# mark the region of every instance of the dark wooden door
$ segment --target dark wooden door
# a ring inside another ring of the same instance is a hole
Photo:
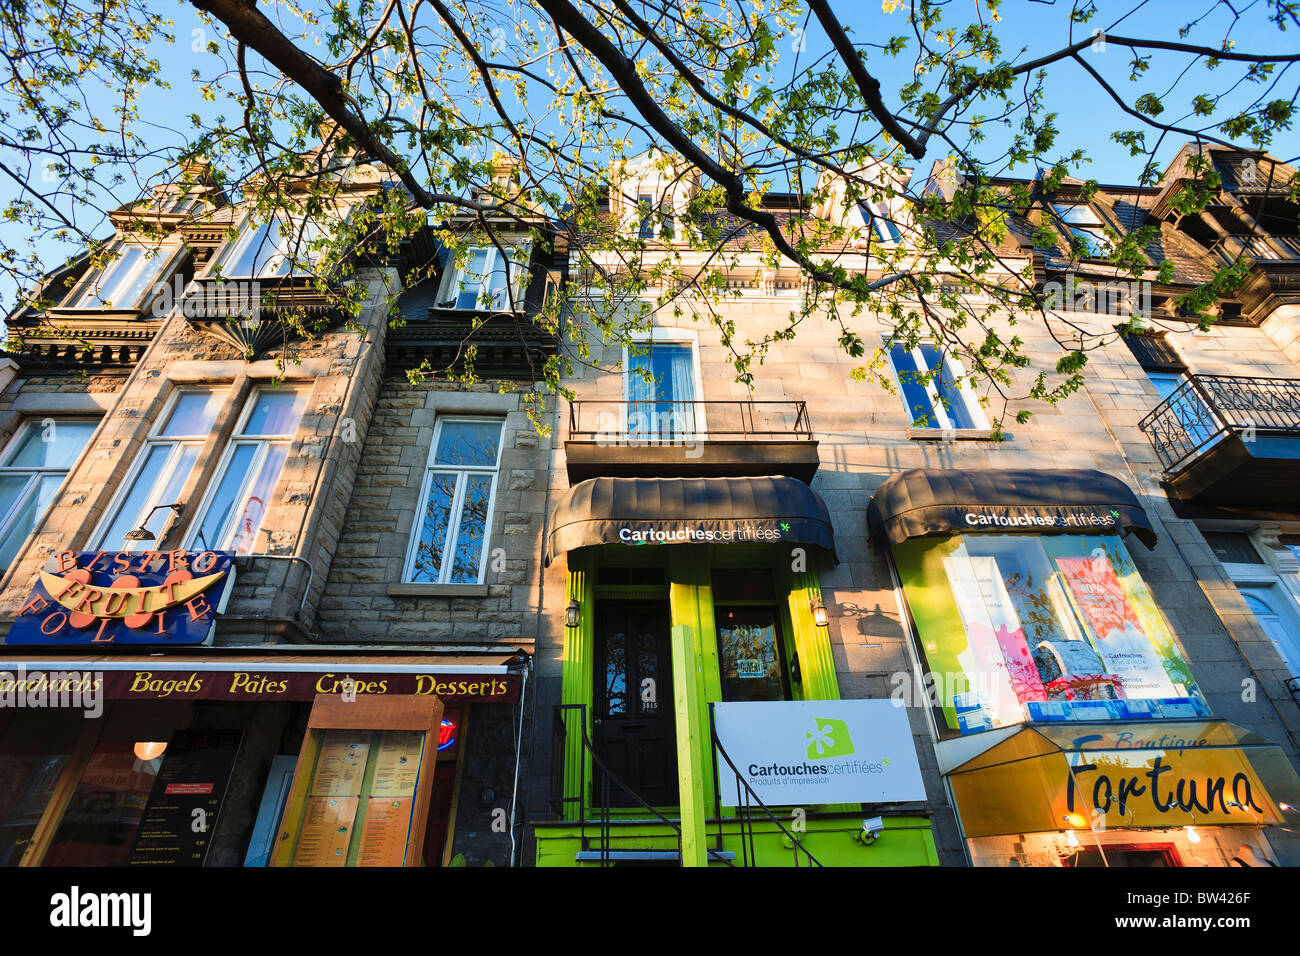
[[[610,772],[653,806],[669,806],[677,803],[674,717],[667,603],[604,603],[597,607],[593,744]],[[636,800],[610,780],[610,806],[638,806]],[[600,805],[603,775],[597,765],[592,776],[596,787],[593,802]]]

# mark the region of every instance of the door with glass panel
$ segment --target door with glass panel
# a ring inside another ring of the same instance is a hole
[[[1170,410],[1185,433],[1190,444],[1183,453],[1206,444],[1212,438],[1218,439],[1219,423],[1213,412],[1196,389],[1189,384],[1190,380],[1182,373],[1148,370],[1146,374],[1164,402],[1168,402]]]
[[[676,751],[667,603],[602,602],[596,609],[596,657],[593,726],[593,746],[613,777],[617,778],[652,806],[669,806],[677,803]],[[593,769],[593,805],[600,805],[608,785],[608,806],[638,806],[636,800],[602,772],[598,764]]]
[[[704,429],[696,392],[694,350],[690,343],[656,343],[636,343],[628,352],[626,379],[627,408],[626,412],[628,436],[660,441],[669,441],[699,435]]]

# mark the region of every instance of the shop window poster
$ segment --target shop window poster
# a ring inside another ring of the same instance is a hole
[[[927,680],[950,728],[966,734],[1030,720],[1080,720],[1202,715],[1207,713],[1172,633],[1118,538],[1090,536],[971,535],[902,543],[894,549],[896,563],[925,654]]]

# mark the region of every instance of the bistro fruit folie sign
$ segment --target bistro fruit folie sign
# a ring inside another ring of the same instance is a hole
[[[203,644],[210,638],[217,614],[222,611],[234,579],[233,552],[171,550],[128,552],[62,552],[53,556],[18,613],[5,642],[10,645],[143,644]]]

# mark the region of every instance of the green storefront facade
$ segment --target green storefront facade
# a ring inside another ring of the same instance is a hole
[[[695,866],[926,866],[938,863],[929,819],[918,811],[865,812],[862,805],[734,807],[750,798],[721,793],[710,706],[727,700],[837,701],[841,698],[817,569],[835,561],[833,533],[825,505],[808,486],[792,478],[598,479],[575,486],[553,512],[547,557],[566,562],[561,691],[552,715],[551,806],[554,819],[534,825],[538,866],[681,864]],[[882,832],[863,838],[864,818],[878,816]]]

